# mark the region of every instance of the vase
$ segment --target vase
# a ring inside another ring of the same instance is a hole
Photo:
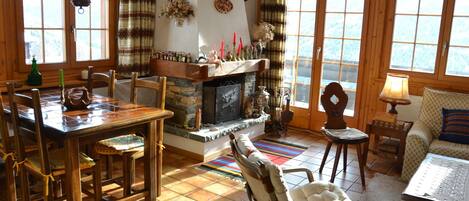
[[[36,59],[33,56],[32,62],[30,75],[29,73],[27,80],[27,84],[33,86],[37,86],[42,85],[42,75],[39,71]]]
[[[175,18],[175,22],[176,26],[181,27],[183,26],[185,19],[183,18]]]
[[[258,90],[256,93],[256,104],[260,113],[263,114],[265,114],[265,108],[268,108],[268,104],[270,96],[270,94],[266,91],[266,87],[264,86],[258,86]]]

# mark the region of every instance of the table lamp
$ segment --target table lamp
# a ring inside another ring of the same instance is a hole
[[[384,87],[379,97],[381,101],[389,103],[391,106],[389,113],[397,115],[396,105],[400,105],[408,105],[411,103],[409,95],[408,84],[409,75],[402,74],[388,73]]]

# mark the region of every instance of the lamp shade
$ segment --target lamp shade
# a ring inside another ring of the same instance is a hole
[[[391,103],[398,104],[406,105],[411,103],[409,95],[408,82],[409,77],[408,75],[400,74],[388,73],[384,87],[379,97],[379,99],[385,102]]]

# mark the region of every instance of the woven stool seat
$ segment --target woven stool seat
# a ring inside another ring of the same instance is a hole
[[[65,174],[65,150],[63,149],[57,149],[49,152],[49,162],[53,177],[54,176],[61,175]],[[39,172],[40,172],[41,168],[41,166],[40,157],[38,153],[36,153],[31,156],[26,158],[25,161],[26,161],[26,165],[35,170]],[[80,169],[87,169],[92,167],[96,165],[94,161],[89,157],[83,153],[80,153],[79,157],[80,161]]]
[[[322,128],[321,131],[326,137],[334,141],[345,141],[350,144],[359,143],[365,142],[368,141],[369,136],[365,133],[359,130],[354,128],[338,129],[326,129]]]
[[[142,152],[144,149],[144,138],[136,135],[135,134],[131,134],[129,135],[125,135],[108,139],[100,141],[95,145],[95,150],[98,154],[107,155],[121,155],[125,153],[132,152]]]

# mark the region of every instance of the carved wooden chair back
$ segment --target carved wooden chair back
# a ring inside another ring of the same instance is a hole
[[[276,201],[277,199],[274,188],[273,184],[272,184],[269,172],[265,165],[260,161],[254,163],[248,160],[247,156],[243,155],[239,147],[236,139],[234,134],[230,134],[230,144],[233,155],[240,169],[242,174],[246,181],[246,189],[250,200],[255,200],[253,192],[262,191],[269,195],[271,201]],[[254,187],[259,186],[261,183],[264,188],[260,189]],[[250,184],[250,182],[254,182],[257,184]],[[250,179],[245,178],[250,176]]]
[[[116,74],[114,70],[109,70],[109,74],[103,73],[94,73],[94,69],[91,65],[89,68],[88,66],[88,79],[87,88],[91,96],[93,93],[93,87],[94,89],[96,83],[103,83],[107,85],[108,89],[108,97],[114,98],[115,86],[116,78]]]
[[[327,115],[327,121],[325,124],[325,129],[343,129],[347,128],[346,121],[345,123],[343,114],[346,108],[348,101],[348,97],[340,84],[336,82],[332,82],[326,86],[325,90],[321,96],[321,103]],[[335,96],[338,100],[335,104],[332,99]]]
[[[155,90],[156,94],[155,100],[155,107],[161,109],[165,109],[166,86],[166,82],[167,78],[163,76],[162,77],[158,77],[156,82],[147,80],[138,79],[138,73],[134,72],[132,74],[130,90],[130,102],[136,104],[137,104],[137,96],[138,88],[143,88],[153,90]]]
[[[38,89],[31,89],[31,96],[21,94],[17,94],[14,89],[14,84],[10,83],[7,83],[8,92],[9,98],[9,102],[11,113],[11,118],[15,142],[15,146],[18,157],[17,161],[24,161],[25,157],[25,146],[23,142],[23,138],[29,138],[33,137],[33,141],[35,141],[38,148],[39,159],[41,165],[40,169],[41,173],[45,175],[50,175],[51,171],[49,160],[47,141],[45,135],[43,131],[44,126],[42,113],[41,106],[40,93]],[[32,109],[35,121],[34,122],[34,130],[30,130],[21,125],[24,123],[29,123],[27,122],[21,122],[19,116],[19,107],[25,107],[29,109]]]

